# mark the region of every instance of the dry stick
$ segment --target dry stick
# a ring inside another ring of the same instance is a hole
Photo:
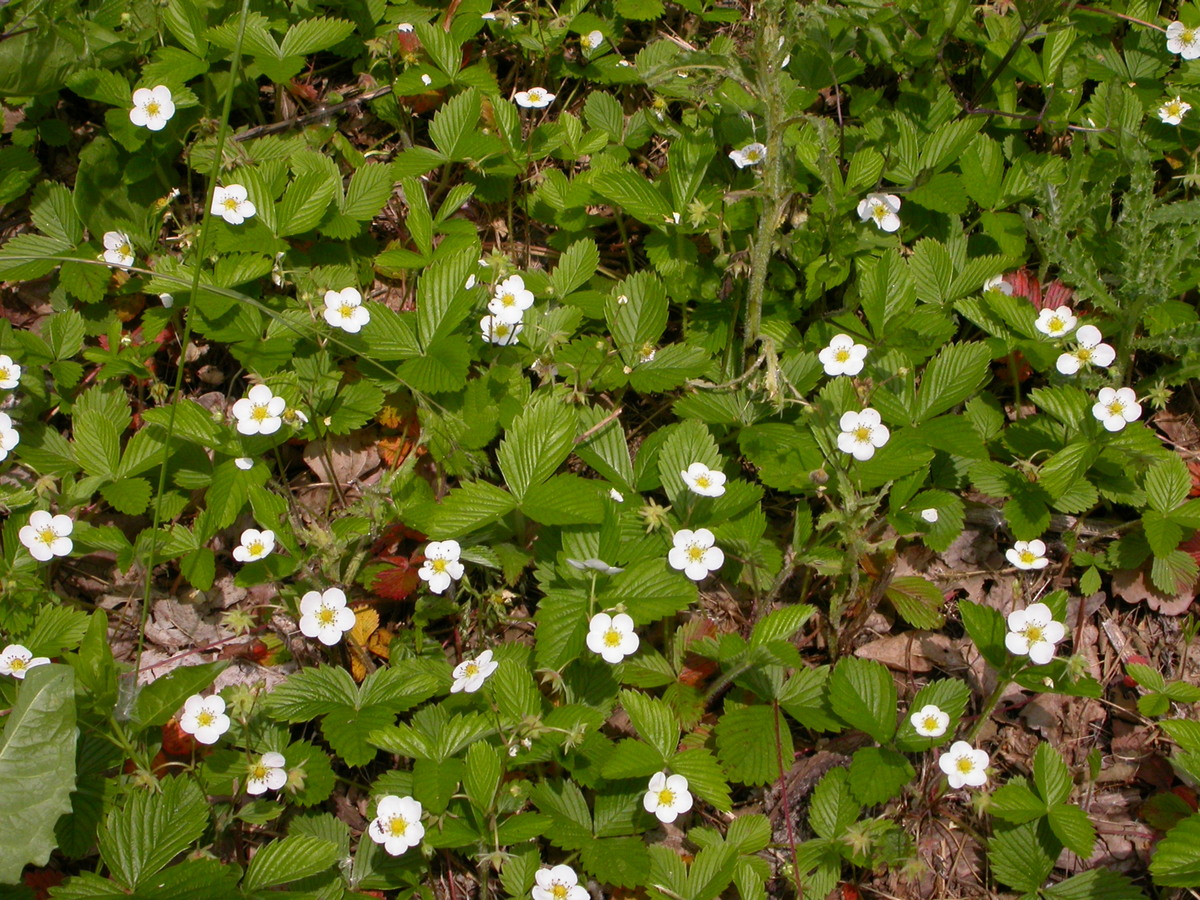
[[[603,419],[599,422],[577,437],[574,442],[577,444],[584,442],[619,417],[623,411],[623,407],[618,407]]]
[[[313,124],[338,114],[352,107],[389,94],[393,89],[390,84],[372,91],[362,93],[340,103],[305,114],[277,122],[254,127],[232,137],[234,142],[243,142],[251,139]]]
[[[780,774],[780,797],[784,815],[789,847],[792,855],[793,874],[798,900],[803,900],[803,890],[800,883],[800,871],[797,848],[788,798],[788,787],[782,755],[779,704],[777,700],[773,700],[774,735],[778,769]]]

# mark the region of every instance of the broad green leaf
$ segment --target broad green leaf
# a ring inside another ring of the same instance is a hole
[[[618,837],[607,837],[590,841],[583,846],[581,856],[584,869],[602,883],[620,887],[633,888],[641,884],[649,868],[650,860],[646,845],[641,837],[622,836]]]
[[[988,375],[992,351],[985,343],[956,343],[945,346],[935,359],[928,364],[922,377],[913,414],[913,423],[920,422],[951,409],[975,393]]]
[[[712,503],[703,499],[696,500],[681,475],[691,464],[699,462],[717,471],[722,468],[723,460],[708,427],[694,420],[686,420],[671,428],[658,459],[658,469],[661,482],[672,502],[678,503],[684,498],[700,503]]]
[[[599,253],[595,242],[589,238],[574,242],[559,258],[558,264],[550,276],[550,283],[559,298],[565,297],[573,291],[587,283],[595,272],[599,262]]]
[[[655,273],[643,271],[633,274],[618,284],[605,302],[605,315],[609,329],[627,364],[632,366],[640,360],[644,348],[648,345],[652,348],[660,338],[667,324],[668,306],[665,286]]]
[[[551,816],[554,821],[554,827],[546,832],[546,837],[549,842],[564,849],[580,849],[593,841],[591,816],[581,790],[573,782],[547,779],[535,785],[530,794],[530,798],[540,811]]]
[[[1146,900],[1146,895],[1131,881],[1124,875],[1105,868],[1095,868],[1075,875],[1057,884],[1044,889],[1043,894],[1052,900]]]
[[[1022,824],[1044,817],[1048,810],[1046,802],[1031,790],[1023,778],[1013,778],[993,792],[989,810],[992,815],[1007,822]]]
[[[1200,887],[1200,814],[1194,814],[1175,825],[1158,845],[1150,862],[1150,873],[1155,883],[1167,887]]]
[[[792,735],[782,714],[767,706],[756,705],[725,711],[717,725],[716,734],[718,756],[730,781],[739,782],[752,786],[762,785],[779,778],[781,763],[786,770],[793,753]]]
[[[1047,743],[1040,743],[1035,752],[1033,772],[1038,791],[1049,807],[1066,801],[1070,796],[1073,784],[1070,772],[1056,749]]]
[[[125,799],[124,803],[110,811],[99,837],[100,853],[113,878],[130,889],[143,885],[173,859],[200,838],[209,820],[208,803],[193,779],[185,776],[171,776],[159,781],[159,790],[137,789]]]
[[[1191,478],[1183,461],[1178,455],[1173,456],[1156,463],[1147,471],[1143,484],[1151,508],[1159,512],[1169,512],[1184,502],[1191,486]]]
[[[191,695],[199,693],[212,684],[217,675],[227,667],[228,661],[219,660],[214,662],[176,668],[140,689],[134,701],[130,715],[130,723],[134,729],[163,725],[177,712]]]
[[[890,603],[906,622],[918,629],[940,629],[944,623],[944,617],[941,612],[941,608],[945,601],[942,591],[934,584],[921,576],[902,576],[894,579],[887,586],[885,594]]]
[[[591,180],[592,187],[601,195],[644,223],[658,227],[672,220],[672,208],[659,190],[638,173],[628,170],[615,170],[595,174]]]
[[[897,698],[895,685],[887,668],[876,661],[844,656],[834,668],[829,680],[830,702],[837,715],[850,726],[864,731],[880,743],[888,743],[896,732]]]
[[[346,189],[345,200],[341,207],[341,213],[359,221],[369,221],[377,215],[392,195],[393,187],[393,177],[390,165],[366,163],[354,172]]]
[[[497,460],[506,483],[516,498],[522,501],[531,486],[545,481],[566,459],[573,449],[576,430],[576,415],[573,408],[564,404],[559,396],[551,393],[540,393],[534,395],[526,409],[513,421],[497,451]]]
[[[804,625],[817,610],[808,604],[799,603],[776,609],[763,618],[754,626],[750,639],[750,647],[754,648],[775,640],[790,640]]]
[[[13,708],[5,718],[3,735],[0,739],[0,787],[6,799],[0,811],[0,884],[16,884],[26,864],[45,866],[56,844],[54,827],[60,816],[71,811],[71,792],[75,788],[76,742],[75,678],[72,669],[58,665],[45,665],[31,669],[19,687]]]
[[[553,476],[545,483],[531,485],[521,505],[521,509],[531,520],[547,525],[599,524],[604,518],[604,504],[608,499],[604,483],[572,474],[566,473]]]
[[[354,32],[355,27],[353,23],[345,20],[322,17],[303,20],[291,26],[280,44],[279,52],[281,56],[307,56],[333,47]]]
[[[1044,885],[1063,846],[1054,835],[1045,819],[1039,819],[1034,821],[997,831],[988,844],[988,856],[992,872],[997,879],[1015,890],[1027,892],[1036,891]]]
[[[450,160],[466,159],[477,131],[481,108],[480,96],[477,90],[470,88],[447,102],[435,115],[429,127],[429,135],[437,149]]]
[[[886,748],[864,747],[855,752],[850,765],[850,786],[856,800],[867,807],[884,803],[899,795],[901,789],[915,777],[915,770],[903,754]]]
[[[314,171],[299,174],[285,192],[277,207],[278,236],[286,236],[300,234],[316,228],[334,196],[338,186],[326,173]],[[249,197],[255,204],[271,202],[268,198]]]
[[[607,606],[614,606],[619,603],[625,604],[629,615],[640,625],[648,624],[685,608],[697,598],[696,585],[682,574],[664,565],[661,557],[641,561],[630,566],[623,572],[613,576],[599,596],[599,601]]]
[[[665,764],[675,754],[679,740],[679,724],[674,712],[664,701],[633,690],[625,690],[620,693],[620,702],[638,733],[646,742],[658,752]]]
[[[334,864],[341,853],[337,844],[317,837],[301,834],[293,834],[286,837],[266,842],[252,858],[244,876],[241,886],[244,891],[251,892],[274,886],[286,884],[320,873]]]
[[[1005,643],[1007,631],[1004,618],[997,610],[965,600],[959,600],[959,609],[961,620],[967,633],[986,660],[993,665],[999,667],[1004,665],[1008,659],[1008,652]]]
[[[720,765],[711,752],[704,748],[693,748],[675,754],[670,761],[670,768],[673,773],[682,775],[688,779],[690,791],[722,812],[729,813],[732,809],[730,789]]]
[[[598,473],[615,483],[623,490],[633,491],[633,467],[624,431],[619,418],[614,418],[605,425],[597,428],[611,413],[599,407],[582,407],[579,412],[579,427],[588,438],[576,445],[574,452]]]
[[[476,810],[486,813],[492,810],[496,791],[500,784],[502,773],[502,764],[497,748],[481,742],[470,745],[466,757],[466,766],[463,778],[463,785],[469,801]]]
[[[823,777],[814,790],[809,804],[808,817],[809,824],[818,835],[831,840],[840,838],[848,827],[856,822],[861,810],[859,804],[854,801],[850,787],[850,774],[847,768],[834,768]]]
[[[1095,847],[1096,835],[1095,829],[1086,813],[1080,807],[1067,803],[1059,803],[1049,808],[1048,821],[1054,834],[1065,847],[1082,859],[1090,858]]]
[[[44,234],[66,244],[78,244],[83,239],[83,228],[75,211],[72,193],[64,186],[54,182],[44,182],[35,189],[30,205],[30,214],[34,226]],[[122,87],[119,103],[128,102],[129,95],[127,84],[118,76],[107,72],[103,74],[119,79]],[[66,313],[59,312],[47,322],[47,327],[53,326],[54,322]],[[54,340],[47,335],[53,349]],[[56,352],[56,358],[66,358]]]

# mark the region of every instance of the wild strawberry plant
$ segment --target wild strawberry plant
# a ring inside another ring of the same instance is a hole
[[[1200,343],[1195,97],[1200,11],[1133,0],[1092,7],[1047,2],[734,6],[702,0],[589,0],[492,8],[482,2],[341,4],[189,0],[98,5],[63,2],[0,9],[0,83],[10,141],[0,151],[5,317],[0,323],[1,693],[8,709],[0,752],[0,882],[13,897],[457,896],[457,890],[558,900],[636,889],[663,900],[844,895],[885,882],[908,896],[1147,897],[1200,885],[1200,732],[1187,665],[1194,619],[1175,649],[1127,665],[1127,687],[1092,652],[1097,595],[1133,581],[1164,606],[1195,595],[1200,507],[1186,436],[1166,432],[1165,411],[1193,412]],[[1106,770],[1102,734],[1076,746],[1004,747],[1014,711],[1045,698],[1112,701],[1118,690],[1139,692],[1132,714],[1166,744],[1182,789],[1157,795],[1147,818],[1162,838],[1119,872],[1110,864],[1091,802]],[[161,610],[228,597],[219,639],[155,658]],[[921,670],[871,659],[863,646],[879,632],[953,641],[966,655]],[[972,842],[974,878],[950,877],[921,836],[931,822]],[[974,559],[1001,592],[971,592],[964,572],[928,568],[991,541]]]

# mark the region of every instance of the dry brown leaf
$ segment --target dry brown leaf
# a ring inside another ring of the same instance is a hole
[[[936,669],[960,668],[963,664],[963,660],[956,650],[952,639],[941,633],[921,631],[912,631],[883,637],[855,649],[855,656],[880,662],[892,670],[904,672],[927,673]]]
[[[1144,602],[1151,609],[1168,616],[1179,616],[1187,613],[1195,597],[1191,592],[1180,596],[1173,597],[1159,591],[1147,580],[1143,569],[1129,571],[1120,571],[1113,574],[1113,590],[1116,595],[1127,602],[1134,603]]]

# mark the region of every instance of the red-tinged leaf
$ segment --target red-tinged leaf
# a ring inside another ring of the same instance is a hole
[[[383,557],[383,561],[391,563],[392,567],[376,574],[371,585],[372,592],[383,598],[393,600],[405,600],[417,587],[420,580],[417,573],[419,565],[405,557]]]

